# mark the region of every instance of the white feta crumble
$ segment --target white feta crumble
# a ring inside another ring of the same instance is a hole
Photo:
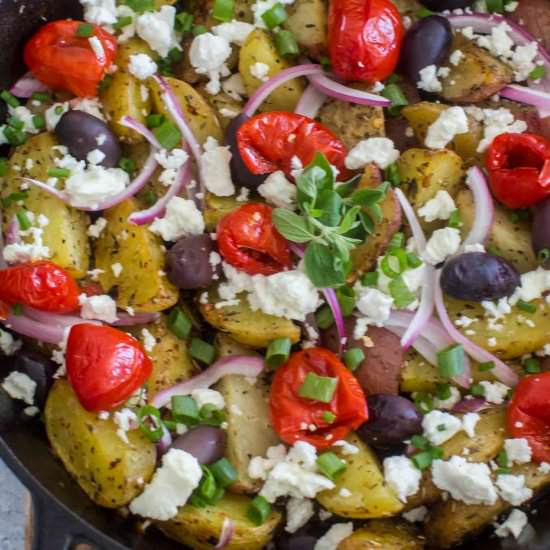
[[[16,340],[10,333],[0,329],[0,349],[7,357],[12,355],[21,348],[22,344],[21,340]]]
[[[180,449],[171,449],[163,456],[161,467],[157,469],[152,480],[145,488],[142,494],[133,500],[129,505],[130,511],[134,514],[153,519],[164,521],[168,520],[177,515],[179,507],[185,504],[194,490],[198,486],[203,474],[200,464],[194,456]]]
[[[138,417],[130,408],[124,408],[120,410],[115,412],[113,418],[114,422],[118,427],[117,431],[117,435],[121,440],[127,444],[129,444],[129,440],[127,436],[127,432],[134,429],[138,428]]]
[[[351,444],[344,440],[338,440],[333,443],[332,442],[332,447],[340,447],[343,455],[354,455],[358,453],[359,452],[359,448],[355,445]]]
[[[225,409],[225,400],[223,395],[219,392],[215,390],[204,388],[192,390],[191,396],[195,401],[199,409],[206,405],[211,405],[218,409]]]
[[[418,210],[418,214],[427,222],[432,222],[436,220],[448,220],[451,215],[456,209],[456,205],[453,199],[446,190],[439,190],[434,198],[429,200]]]
[[[465,414],[462,418],[462,426],[465,433],[471,438],[475,437],[475,429],[477,424],[481,418],[479,414],[474,412],[470,412]]]
[[[156,52],[164,59],[173,48],[181,49],[175,31],[175,23],[176,7],[164,5],[158,11],[152,12],[146,12],[136,18],[136,33]]]
[[[114,323],[117,319],[116,303],[109,295],[89,296],[82,294],[79,297],[79,302],[81,306],[81,317],[84,319],[93,319],[103,321],[107,323]]]
[[[514,506],[518,506],[530,499],[533,495],[533,490],[525,486],[525,475],[520,475],[502,474],[497,476],[496,484],[500,497]]]
[[[80,4],[84,7],[84,17],[85,21],[101,26],[109,26],[113,24],[117,21],[116,7],[115,0],[80,0]]]
[[[493,505],[497,499],[497,494],[491,479],[491,472],[489,468],[486,464],[468,462],[462,457],[454,455],[449,461],[437,460],[433,461],[431,469],[433,482],[440,490],[448,492],[456,500],[462,501],[467,504],[478,504]]]
[[[203,216],[193,201],[174,196],[167,204],[165,216],[157,219],[150,225],[149,229],[154,233],[159,235],[166,241],[175,241],[181,237],[185,236],[203,234],[205,226]]]
[[[546,462],[541,462],[538,468],[538,471],[543,474],[547,474],[550,473],[550,463]]]
[[[450,386],[450,396],[446,399],[439,399],[436,395],[433,400],[433,405],[435,409],[440,409],[451,410],[461,399],[461,394],[459,390],[453,386]]]
[[[102,43],[97,36],[93,36],[87,39],[93,52],[99,62],[105,62],[105,52]]]
[[[394,456],[384,459],[383,464],[384,478],[389,487],[394,490],[398,497],[402,502],[406,502],[408,497],[417,493],[419,489],[422,475],[421,471],[415,467],[412,461],[407,456]]]
[[[227,42],[242,46],[247,37],[254,29],[254,25],[241,21],[233,20],[230,22],[226,22],[213,27],[212,32],[216,35],[224,38]]]
[[[69,110],[69,107],[67,103],[55,103],[46,110],[44,114],[46,125],[47,130],[51,132],[54,130],[63,114]]]
[[[266,63],[260,62],[256,62],[250,66],[249,71],[252,76],[258,79],[263,82],[267,81],[269,78],[269,67]]]
[[[285,446],[281,444],[280,445],[269,447],[266,452],[266,458],[256,456],[251,458],[248,467],[248,475],[253,479],[260,479],[265,481],[270,471],[278,464],[284,461],[287,453]]]
[[[220,146],[215,138],[209,136],[204,145],[204,151],[201,157],[200,163],[201,167],[201,176],[207,189],[212,193],[218,196],[232,196],[235,192],[235,188],[231,176],[230,163],[232,155],[228,146]]]
[[[496,382],[482,381],[478,383],[483,387],[484,391],[484,397],[489,403],[493,403],[499,405],[503,403],[507,396],[510,389],[509,387],[502,383],[497,381]]]
[[[107,225],[107,221],[104,217],[99,217],[93,224],[88,227],[87,231],[87,235],[92,238],[99,238],[101,234]]]
[[[314,508],[313,501],[308,499],[292,497],[288,500],[286,508],[286,514],[287,522],[285,526],[285,532],[294,533],[306,524],[314,514]]]
[[[460,50],[459,51],[458,49],[453,51],[449,57],[449,60],[452,65],[457,66],[459,65],[461,61],[464,57],[464,53]]]
[[[188,161],[188,154],[182,149],[176,148],[170,151],[163,149],[155,154],[155,159],[164,169],[159,177],[159,182],[168,187],[170,187],[176,183],[181,167]]]
[[[238,72],[228,78],[222,82],[221,86],[223,91],[229,96],[236,101],[242,101],[242,96],[246,95],[246,90],[241,76]]]
[[[279,170],[270,174],[263,183],[259,186],[257,190],[260,195],[265,198],[267,202],[281,208],[286,208],[291,210],[295,210],[297,189],[296,191],[296,186],[287,180],[284,173]]]
[[[356,304],[357,309],[364,315],[367,323],[379,326],[382,326],[389,319],[393,304],[393,298],[385,293],[375,288],[368,287],[366,288],[361,288],[359,297]]]
[[[88,153],[86,159],[89,164],[98,165],[104,160],[106,155],[102,151],[98,149],[94,149]]]
[[[432,444],[437,446],[440,445],[452,437],[462,429],[462,423],[460,419],[450,414],[436,410],[432,410],[423,417],[422,424],[424,435]]]
[[[258,28],[267,29],[265,22],[263,20],[262,15],[267,11],[274,7],[275,4],[280,3],[284,5],[292,5],[295,0],[258,0],[252,5],[252,9],[254,16],[254,26]]]
[[[141,334],[143,339],[143,343],[144,349],[148,352],[152,352],[157,343],[156,339],[146,327],[141,330]]]
[[[550,271],[539,267],[536,270],[521,274],[520,279],[520,285],[514,292],[512,296],[508,300],[510,304],[514,305],[520,300],[527,302],[529,302],[541,297],[546,291],[550,290]]]
[[[442,85],[438,78],[437,74],[438,70],[436,66],[432,64],[427,66],[420,70],[420,80],[421,81],[417,82],[417,87],[428,92],[433,93],[442,92]]]
[[[103,114],[102,109],[102,104],[98,98],[75,98],[69,101],[69,105],[71,109],[81,111],[96,117],[104,121],[106,120]]]
[[[123,267],[121,263],[120,262],[116,262],[111,265],[111,269],[115,278],[118,278],[122,272],[123,271]]]
[[[504,443],[504,448],[508,458],[509,462],[513,463],[522,464],[531,462],[532,456],[532,451],[526,438],[513,438],[511,439],[506,439]]]
[[[460,247],[461,237],[459,229],[448,227],[435,230],[428,241],[425,249],[422,255],[424,260],[432,265],[436,265],[444,261],[449,256],[456,253]]]
[[[424,521],[428,513],[427,507],[422,505],[416,508],[414,508],[407,512],[404,512],[402,515],[403,518],[411,523],[422,522]]]
[[[499,538],[505,538],[511,535],[517,539],[520,535],[528,523],[527,515],[521,509],[513,509],[505,521],[496,528],[495,533]]]
[[[370,163],[374,163],[382,169],[386,168],[397,160],[400,154],[395,148],[394,143],[391,139],[383,137],[373,137],[361,141],[356,145],[352,149],[348,154],[345,160],[345,166],[349,169],[354,170],[362,168]]]
[[[14,399],[21,400],[30,406],[34,405],[34,399],[37,383],[26,374],[17,371],[13,371],[2,381],[2,387],[8,394],[8,395]]]
[[[346,488],[344,487],[339,490],[339,496],[346,498],[350,497],[353,494]]]
[[[521,133],[527,130],[527,124],[522,120],[515,120],[513,115],[509,110],[504,108],[494,109],[478,109],[474,107],[466,109],[467,113],[472,112],[481,111],[484,125],[484,135],[477,148],[477,152],[481,153],[485,151],[496,137],[504,133]]]
[[[155,74],[159,68],[150,56],[144,53],[130,55],[130,61],[128,67],[129,72],[139,80],[145,80]]]
[[[27,133],[36,134],[42,130],[36,128],[33,121],[34,114],[26,107],[22,106],[13,107],[8,106],[8,108],[10,115],[22,122],[23,126],[22,130]]]
[[[229,43],[225,38],[209,33],[204,33],[195,37],[191,45],[189,52],[189,56],[191,64],[198,74],[206,75],[210,80],[206,87],[207,92],[213,95],[218,94],[221,88],[220,81],[220,77],[229,76],[230,72],[226,66],[226,62],[231,54],[231,47]]]
[[[434,122],[429,126],[425,140],[426,147],[433,149],[440,149],[444,148],[457,136],[468,132],[469,128],[468,119],[463,108],[458,106],[454,106],[444,110]]]
[[[487,300],[480,302],[485,311],[485,315],[494,319],[494,320],[498,320],[509,314],[512,310],[507,298],[503,297],[496,302],[494,302]]]
[[[352,535],[353,531],[353,525],[350,521],[349,523],[343,523],[332,525],[328,531],[317,541],[314,547],[314,550],[336,550],[341,542],[348,537]]]

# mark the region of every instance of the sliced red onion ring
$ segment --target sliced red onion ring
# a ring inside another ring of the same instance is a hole
[[[300,258],[304,258],[304,249],[303,245],[289,241],[289,248],[294,254]]]
[[[139,134],[146,138],[146,139],[151,145],[159,150],[163,148],[162,146],[153,133],[145,126],[130,116],[125,116],[120,120],[120,124],[134,130]]]
[[[13,216],[9,223],[7,228],[6,239],[6,244],[12,244],[20,242],[19,228],[20,229],[18,220],[16,216]]]
[[[430,340],[420,335],[412,344],[412,347],[431,364],[437,366],[437,352],[447,346],[438,347]],[[407,329],[390,323],[385,323],[383,327],[401,338]]]
[[[213,385],[222,377],[235,374],[250,377],[257,377],[261,372],[264,366],[263,358],[256,357],[236,355],[222,358],[217,361],[198,375],[190,379],[157,393],[150,403],[157,408],[165,407],[171,400],[172,396],[181,395],[189,395],[193,390],[207,388]]]
[[[534,106],[541,110],[550,112],[550,93],[532,88],[518,85],[507,85],[499,93],[500,96],[507,99],[521,103]]]
[[[15,315],[9,314],[7,319],[0,321],[9,329],[20,334],[34,339],[40,341],[53,344],[58,344],[63,341],[66,328],[62,326],[40,322],[30,318],[25,315]],[[84,324],[86,321],[81,320]]]
[[[168,450],[172,443],[172,437],[170,431],[163,424],[163,434],[161,438],[157,444],[157,450],[159,455],[165,454]]]
[[[35,78],[31,72],[27,72],[14,84],[10,90],[10,93],[19,98],[30,98],[34,92],[46,92],[50,90],[50,88]]]
[[[66,328],[78,324],[86,323],[93,324],[102,324],[98,321],[84,320],[80,317],[73,315],[65,315],[41,311],[28,306],[24,306],[23,311],[24,315],[37,322],[54,326]]]
[[[321,290],[331,310],[335,321],[339,340],[339,352],[341,353],[347,342],[347,337],[345,328],[344,319],[334,288],[325,288]]]
[[[475,213],[474,222],[470,231],[462,245],[484,244],[487,240],[494,222],[494,216],[495,212],[493,199],[490,192],[484,173],[477,165],[468,170],[466,183],[472,192],[475,206]]]
[[[512,387],[517,384],[518,378],[516,374],[513,370],[497,357],[486,350],[478,346],[463,335],[455,326],[449,317],[445,306],[442,289],[440,283],[440,271],[436,274],[435,297],[436,310],[443,325],[453,340],[457,343],[462,344],[466,352],[474,359],[479,362],[494,362],[495,366],[491,372],[503,383]],[[467,382],[467,388],[470,384],[470,374],[465,372],[462,377],[464,382]]]
[[[475,397],[470,399],[463,399],[456,404],[453,408],[453,412],[460,413],[477,412],[486,408],[489,406],[485,399],[480,397]]]
[[[327,97],[326,95],[310,84],[303,93],[295,109],[295,113],[314,119]]]
[[[225,517],[223,522],[222,527],[217,545],[214,548],[214,550],[221,550],[227,546],[231,541],[233,536],[234,530],[234,524],[233,520],[228,517]]]
[[[160,313],[137,313],[133,315],[119,311],[117,314],[118,319],[110,325],[114,326],[132,326],[136,325],[153,323],[159,319],[161,315]]]

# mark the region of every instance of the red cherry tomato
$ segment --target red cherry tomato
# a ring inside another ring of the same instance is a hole
[[[77,284],[67,271],[52,262],[44,260],[32,263],[28,263],[0,270],[0,299],[10,304],[21,304],[30,306],[43,311],[61,313],[67,313],[75,310],[78,306],[79,289]]]
[[[329,161],[333,165],[340,171],[339,179],[345,179],[349,174],[344,164],[347,153],[346,147],[330,130],[314,120],[304,116],[288,112],[269,112],[254,116],[241,125],[236,134],[239,152],[247,168],[254,174],[266,174],[281,170],[290,178],[292,169],[291,164],[292,158],[296,156],[304,167],[313,160],[317,152],[323,153]]]
[[[538,202],[550,194],[550,142],[541,136],[532,134],[505,133],[498,136],[494,139],[487,152],[486,163],[489,174],[489,180],[492,191],[498,201],[510,208],[526,208]]]
[[[329,446],[338,440],[345,438],[351,430],[356,429],[368,420],[368,412],[366,398],[358,381],[333,352],[319,347],[302,350],[292,354],[288,362],[276,371],[271,388],[270,403],[271,419],[276,432],[283,441],[290,445],[299,440],[306,441],[320,449]],[[320,376],[338,378],[338,383],[331,402],[326,403],[300,397],[299,390],[310,371]],[[331,413],[335,416],[332,422],[327,421],[325,413]],[[317,426],[315,431],[308,430],[310,425]]]
[[[528,375],[521,379],[515,389],[513,397],[508,406],[507,413],[507,429],[514,438],[526,438],[531,448],[533,460],[537,462],[550,461],[550,371],[538,374]]]
[[[333,71],[343,79],[366,81],[372,83],[383,80],[392,74],[398,62],[404,34],[404,30],[399,12],[390,0],[330,0],[329,13],[329,53]]]
[[[72,326],[67,343],[66,362],[68,378],[84,408],[90,411],[111,410],[127,400],[150,377],[152,370],[152,364],[139,342],[126,333],[111,327],[87,324]]]
[[[117,42],[115,37],[98,26],[92,24],[93,32],[93,37],[82,37],[77,35],[77,30],[82,22],[70,20],[58,20],[46,24],[26,43],[24,50],[24,61],[36,78],[53,89],[71,92],[79,97],[96,96],[98,85],[115,59],[117,48]],[[90,39],[97,39],[103,53],[97,54],[92,47]]]
[[[219,252],[229,264],[251,275],[261,274],[270,275],[291,267],[291,260],[288,242],[282,237],[273,224],[271,207],[263,204],[246,204],[223,217],[217,227],[217,240]]]

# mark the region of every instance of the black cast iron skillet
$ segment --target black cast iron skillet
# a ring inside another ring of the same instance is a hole
[[[183,546],[170,541],[154,529],[148,529],[145,534],[139,533],[133,521],[123,518],[118,512],[94,505],[51,452],[43,426],[38,420],[16,426],[11,430],[0,432],[0,457],[11,469],[29,490],[33,498],[34,524],[33,550],[67,550],[79,543],[88,543],[101,550],[181,550]],[[23,45],[29,36],[46,21],[69,17],[80,18],[82,14],[78,0],[0,0],[0,89],[9,88],[24,71],[20,55]],[[494,539],[491,535],[492,528],[486,534],[461,546],[459,550],[550,550],[550,498],[539,500],[536,513],[530,516],[530,527],[526,528],[519,541]]]

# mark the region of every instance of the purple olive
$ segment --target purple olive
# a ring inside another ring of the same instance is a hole
[[[541,254],[543,250],[548,250],[549,254],[543,253],[548,258],[544,263],[544,265],[547,269],[550,265],[550,196],[536,204],[533,210],[532,236],[532,243],[533,249],[537,255]]]
[[[456,299],[474,301],[495,300],[511,295],[520,283],[520,276],[515,267],[502,257],[480,252],[472,252],[456,256],[445,263],[441,276],[441,287],[446,294]]]
[[[118,139],[105,123],[98,118],[85,112],[77,110],[72,110],[67,112],[61,117],[55,129],[55,133],[60,143],[68,148],[71,155],[79,160],[86,160],[89,153],[95,150],[101,151],[105,156],[99,164],[106,168],[118,166],[121,156],[121,149]]]
[[[28,375],[36,384],[34,402],[35,406],[42,408],[45,403],[47,396],[53,382],[53,377],[58,367],[49,359],[45,356],[36,352],[28,350],[21,350],[14,356],[10,371],[16,371]]]
[[[6,431],[16,425],[17,421],[24,418],[23,410],[27,405],[23,403],[23,401],[12,399],[10,395],[0,386],[0,432]]]
[[[224,457],[225,449],[226,435],[224,430],[219,428],[208,426],[200,426],[189,430],[189,431],[175,439],[170,448],[174,448],[186,451],[192,455],[202,464],[208,465]]]
[[[255,175],[247,168],[240,154],[237,143],[236,134],[240,126],[250,118],[246,115],[242,114],[233,119],[226,128],[225,135],[225,142],[229,147],[232,155],[231,162],[231,171],[234,182],[238,185],[252,189],[256,188],[264,182],[268,174]]]
[[[441,12],[441,11],[459,9],[470,7],[474,2],[474,0],[422,0],[422,2],[425,6],[431,10]]]
[[[400,62],[403,71],[410,79],[413,83],[420,81],[420,71],[424,68],[431,65],[439,66],[449,52],[452,41],[452,31],[449,21],[444,17],[437,15],[432,15],[419,20],[407,31],[403,45]]]
[[[183,238],[177,241],[167,254],[166,272],[169,280],[180,289],[189,290],[207,288],[212,282],[215,274],[219,274],[221,263],[213,263],[211,255],[215,250],[214,243],[209,234],[202,234]]]
[[[411,401],[398,395],[390,395],[379,394],[368,396],[367,401],[368,406],[369,420],[359,428],[358,433],[362,440],[376,448],[386,448],[401,444],[412,436],[422,432],[422,415]]]

